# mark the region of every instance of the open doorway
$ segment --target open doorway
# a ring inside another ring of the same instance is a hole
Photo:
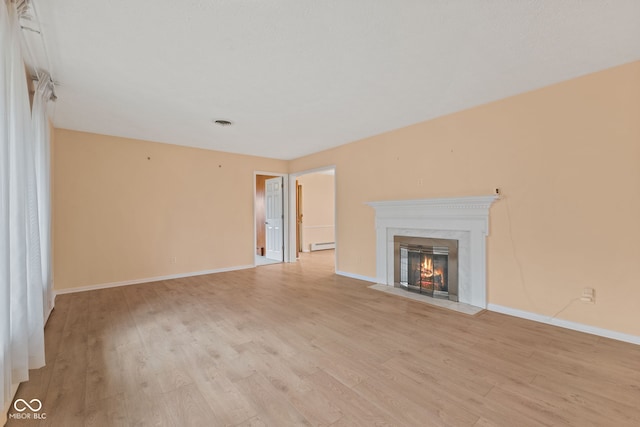
[[[255,173],[255,251],[254,256],[256,265],[264,265],[283,262],[285,257],[285,244],[284,237],[285,233],[284,196],[284,176],[275,174],[269,174]]]
[[[335,167],[329,167],[302,172],[290,175],[290,184],[291,188],[290,195],[292,202],[289,217],[296,220],[290,223],[290,243],[292,250],[291,259],[310,259],[316,256],[325,258],[330,257],[335,265],[336,234],[335,211]]]

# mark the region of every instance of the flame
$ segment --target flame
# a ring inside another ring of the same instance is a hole
[[[421,276],[424,277],[432,277],[433,275],[433,259],[429,257],[423,257],[423,260],[421,268]]]
[[[428,256],[424,256],[421,265],[421,271],[420,276],[421,286],[430,289],[440,290],[444,290],[446,286],[444,282],[444,272],[442,266],[437,267],[434,272],[433,258]]]

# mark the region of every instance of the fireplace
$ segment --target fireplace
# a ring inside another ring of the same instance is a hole
[[[405,289],[409,291],[427,295],[432,297],[458,301],[458,241],[453,239],[443,239],[401,236],[394,236],[394,286]]]
[[[486,239],[489,229],[489,209],[492,203],[498,199],[498,195],[429,199],[380,201],[366,203],[375,209],[376,241],[376,282],[393,287],[396,281],[395,276],[397,270],[395,254],[395,237],[418,237],[438,239],[451,239],[457,241],[457,269],[452,269],[450,254],[448,261],[448,291],[451,295],[451,275],[453,270],[457,275],[457,302],[481,308],[487,308],[486,265]],[[426,298],[435,302],[445,304],[456,304],[455,302],[438,299]],[[409,295],[419,297],[417,294],[405,293]]]

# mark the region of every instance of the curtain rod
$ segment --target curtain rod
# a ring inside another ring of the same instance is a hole
[[[39,35],[46,62],[47,72],[49,79],[49,83],[51,87],[51,100],[54,101],[58,98],[55,93],[55,88],[56,84],[52,74],[52,69],[49,55],[44,36],[43,31],[35,4],[32,0],[13,0],[16,5],[19,20],[24,20],[37,23],[38,30],[21,24],[21,29],[24,31],[28,31],[33,32]],[[41,78],[36,61],[36,58],[31,49],[30,43],[25,38],[25,43],[28,53],[34,63],[34,71],[36,75],[34,79],[39,81]],[[33,14],[33,17],[30,13],[30,10]]]

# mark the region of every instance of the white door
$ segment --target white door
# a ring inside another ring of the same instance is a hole
[[[283,261],[283,198],[282,177],[278,177],[265,180],[265,218],[266,254],[266,258]]]

